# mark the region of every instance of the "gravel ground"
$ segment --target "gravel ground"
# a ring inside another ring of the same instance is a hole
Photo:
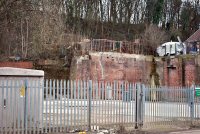
[[[188,127],[184,127],[180,128],[173,126],[169,127],[158,127],[153,129],[153,128],[150,129],[136,130],[132,127],[131,127],[117,126],[119,127],[111,128],[112,127],[102,128],[101,129],[94,131],[94,130],[90,132],[80,133],[79,131],[75,131],[70,133],[48,133],[51,134],[200,134],[200,127],[198,126],[190,128]]]
[[[141,130],[143,131],[137,130],[128,130],[123,127],[119,127],[118,129],[103,129],[96,131],[89,132],[83,133],[77,132],[79,131],[68,133],[58,133],[61,134],[185,134],[183,130],[182,131],[178,130],[167,129],[163,129],[149,130]],[[59,134],[57,133],[49,133],[52,134]],[[200,134],[200,130],[199,133],[197,134]],[[188,134],[187,132],[186,134]],[[195,132],[194,134],[196,134]]]

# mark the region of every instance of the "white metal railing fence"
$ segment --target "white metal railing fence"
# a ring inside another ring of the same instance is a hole
[[[56,80],[44,80],[46,81],[29,80],[23,79],[25,80],[1,80],[0,93],[1,104],[0,107],[0,118],[1,122],[0,127],[0,132],[32,133],[41,132],[66,132],[72,130],[88,130],[94,128],[111,125],[116,125],[121,124],[126,125],[133,125],[137,122],[135,119],[135,104],[136,88],[136,84],[123,81],[106,82],[104,81],[82,81],[74,80],[76,81]]]
[[[96,82],[88,81],[60,81],[50,80],[46,82],[46,87],[44,91],[45,98],[44,101],[44,120],[43,124],[46,132],[63,132],[71,130],[84,130],[89,129],[92,127],[105,126],[113,124],[133,124],[135,121],[134,101],[135,91],[135,84],[122,81],[108,82],[100,81]]]
[[[145,102],[144,121],[145,127],[151,127],[159,125],[173,125],[177,127],[177,125],[180,127],[193,125],[199,118],[199,114],[200,110],[199,103],[198,99],[195,96],[195,92],[194,87],[145,87]]]
[[[195,92],[194,87],[188,87],[184,88],[180,87],[150,87],[137,83],[137,84],[124,81],[112,81],[114,82],[98,81],[70,80],[71,81],[61,80],[31,80],[27,79],[17,80],[11,79],[9,80],[0,80],[0,133],[14,132],[15,133],[22,133],[67,132],[73,130],[89,130],[93,128],[103,127],[111,125],[130,125],[136,128],[149,127],[153,127],[159,125],[172,125],[176,124],[193,125],[198,123],[200,114],[200,109],[199,98],[195,96]]]

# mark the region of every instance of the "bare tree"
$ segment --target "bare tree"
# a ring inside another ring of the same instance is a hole
[[[147,46],[152,50],[156,50],[157,47],[169,39],[166,33],[166,32],[159,28],[155,25],[152,25],[151,23],[151,25],[147,27],[145,31],[142,35],[143,45],[147,47]]]

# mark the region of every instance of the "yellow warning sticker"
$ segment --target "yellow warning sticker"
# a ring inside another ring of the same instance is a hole
[[[77,134],[86,134],[86,132],[80,132]]]
[[[20,97],[24,97],[25,95],[25,86],[22,86],[20,90]]]

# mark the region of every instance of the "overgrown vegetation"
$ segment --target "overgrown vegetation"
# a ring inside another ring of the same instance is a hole
[[[68,56],[72,53],[64,53],[63,50],[68,48],[85,37],[90,38],[105,38],[119,40],[133,40],[140,37],[143,41],[143,45],[148,45],[153,48],[155,48],[165,41],[176,40],[176,36],[179,35],[184,40],[192,33],[197,30],[200,22],[199,17],[200,11],[199,13],[200,4],[199,0],[189,0],[185,1],[179,0],[0,0],[0,53],[1,57],[15,56],[19,56],[25,59],[31,59],[33,60],[43,58],[56,58],[63,54]]]
[[[160,84],[160,80],[159,82],[160,78],[159,80],[159,74],[158,74],[156,69],[157,67],[157,65],[155,59],[153,58],[151,65],[150,79],[153,80],[150,82],[154,82],[150,84],[154,86],[159,86]]]

